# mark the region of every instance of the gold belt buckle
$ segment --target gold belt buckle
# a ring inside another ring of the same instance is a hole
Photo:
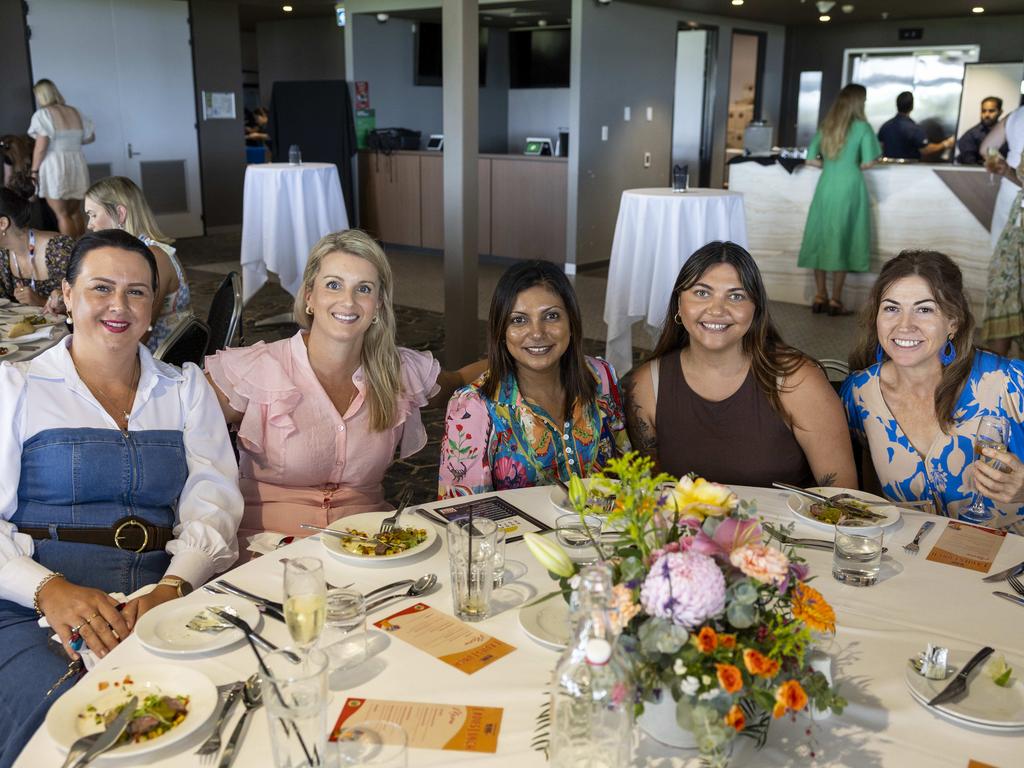
[[[143,524],[136,520],[127,520],[116,527],[114,534],[114,543],[116,548],[128,551],[132,551],[139,553],[143,551],[148,544],[149,535],[148,530]],[[139,548],[134,550],[127,550],[121,544],[120,539],[124,530],[130,526],[135,526],[141,529],[143,533],[143,541]]]

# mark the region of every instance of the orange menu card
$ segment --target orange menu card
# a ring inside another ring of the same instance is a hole
[[[503,712],[502,708],[418,703],[356,698],[348,698],[331,733],[330,740],[334,742],[343,726],[351,727],[367,721],[380,720],[397,723],[407,733],[408,747],[495,753]]]
[[[928,560],[952,565],[985,573],[989,571],[1007,534],[1005,530],[997,530],[974,525],[959,521],[950,520],[942,534],[928,555]]]
[[[375,623],[376,627],[383,630],[467,674],[472,674],[514,651],[515,647],[475,629],[470,625],[422,603],[417,604]]]

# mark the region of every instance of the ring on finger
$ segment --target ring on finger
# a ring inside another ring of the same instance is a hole
[[[92,620],[93,620],[99,616],[99,612],[96,612],[86,620],[86,623],[91,624]]]

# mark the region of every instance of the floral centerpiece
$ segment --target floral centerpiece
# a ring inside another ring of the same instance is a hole
[[[676,481],[667,474],[654,475],[651,459],[630,454],[611,461],[603,474],[585,484],[575,477],[569,487],[570,502],[581,516],[605,514],[599,496],[615,494],[614,508],[606,515],[605,528],[622,532],[622,539],[611,547],[592,541],[600,557],[612,566],[616,623],[622,632],[620,639],[632,659],[637,688],[643,704],[673,700],[678,727],[692,733],[706,763],[725,765],[731,740],[738,735],[750,736],[763,745],[771,720],[812,706],[840,713],[845,704],[822,673],[812,670],[807,657],[816,633],[834,633],[834,611],[808,582],[808,568],[794,552],[766,545],[754,503],[742,502],[726,487],[688,476]],[[577,579],[577,567],[552,539],[527,533],[527,542],[535,557],[560,581],[561,591],[568,598]]]

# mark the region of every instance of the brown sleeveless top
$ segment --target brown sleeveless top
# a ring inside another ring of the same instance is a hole
[[[706,401],[691,389],[683,376],[678,351],[659,358],[659,382],[656,406],[657,451],[660,468],[678,478],[692,471],[711,481],[724,484],[768,487],[775,480],[807,487],[815,484],[807,459],[792,432],[758,387],[751,370],[737,391],[721,402]]]

